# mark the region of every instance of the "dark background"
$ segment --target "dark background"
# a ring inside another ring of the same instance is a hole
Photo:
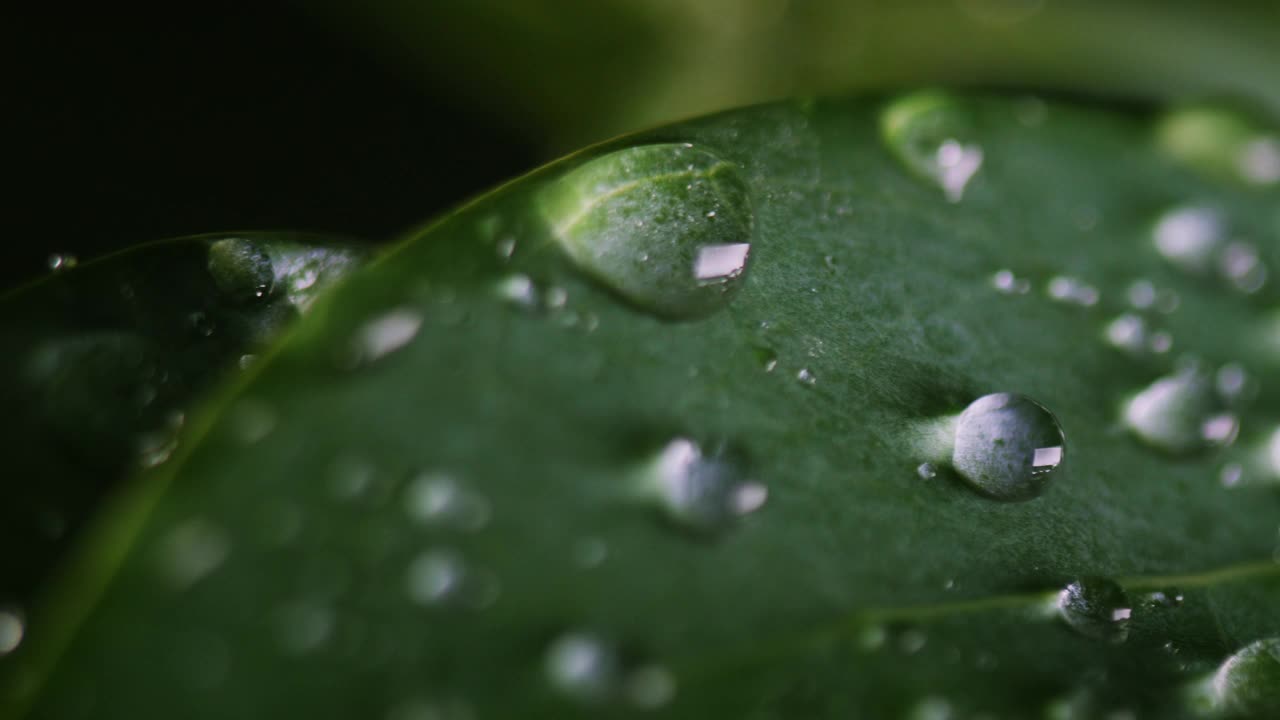
[[[48,254],[68,251],[83,259],[148,240],[215,231],[257,229],[312,230],[382,240],[531,165],[536,157],[516,117],[505,128],[450,103],[419,77],[408,78],[361,47],[286,4],[266,0],[252,4],[181,3],[169,12],[130,11],[122,6],[87,17],[78,9],[38,10],[0,22],[3,70],[3,171],[6,178],[0,225],[4,238],[0,252],[0,290],[47,271]]]

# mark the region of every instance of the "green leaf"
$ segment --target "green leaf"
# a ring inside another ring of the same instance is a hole
[[[1157,140],[1154,117],[1035,100],[934,95],[765,105],[690,122],[598,146],[496,190],[423,230],[353,276],[198,417],[178,453],[122,497],[67,573],[60,600],[44,609],[13,658],[7,707],[39,717],[677,717],[1178,717],[1238,713],[1265,717],[1277,701],[1270,638],[1280,634],[1277,470],[1270,451],[1280,391],[1264,381],[1280,361],[1274,341],[1276,186],[1202,177]]]
[[[0,518],[7,550],[0,561],[0,602],[26,605],[65,545],[106,492],[138,467],[162,463],[175,449],[188,407],[236,365],[247,366],[258,352],[315,299],[316,294],[354,268],[367,252],[351,242],[301,233],[255,232],[203,236],[158,242],[76,267],[74,258],[58,258],[53,274],[6,294],[0,301],[0,343],[11,350],[0,356],[0,399],[10,414],[10,429],[0,436],[0,448],[12,479]]]

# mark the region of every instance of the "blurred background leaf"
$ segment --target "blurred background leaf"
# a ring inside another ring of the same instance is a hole
[[[170,14],[118,3],[96,11],[33,8],[0,24],[0,66],[8,73],[3,133],[6,170],[17,189],[7,196],[0,287],[37,274],[52,251],[93,255],[151,239],[250,227],[310,230],[373,238],[387,238],[491,185],[582,144],[667,121],[783,96],[931,83],[1013,87],[1132,99],[1230,97],[1275,115],[1280,107],[1276,47],[1280,44],[1280,9],[1266,2],[983,0],[916,0],[906,3],[826,0],[629,0],[411,1],[264,0],[258,3],[190,5]]]

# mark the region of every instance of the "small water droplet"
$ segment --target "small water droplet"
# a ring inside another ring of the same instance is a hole
[[[1171,609],[1179,607],[1184,603],[1184,596],[1176,590],[1163,591],[1157,590],[1146,595],[1144,599],[1147,607],[1154,609]]]
[[[0,608],[0,658],[17,649],[23,640],[25,633],[25,621],[21,612],[14,607]]]
[[[578,701],[596,703],[603,701],[615,692],[620,673],[620,662],[616,651],[612,645],[593,633],[578,631],[560,636],[551,644],[546,653],[544,662],[547,679],[556,690]]]
[[[1280,638],[1269,638],[1253,642],[1225,660],[1211,678],[1211,696],[1214,707],[1221,711],[1249,717],[1280,717]]]
[[[1105,338],[1108,344],[1129,355],[1136,357],[1165,354],[1172,348],[1173,340],[1172,335],[1166,331],[1153,329],[1144,317],[1131,313],[1124,313],[1110,321],[1105,328]]]
[[[441,699],[412,698],[400,702],[389,710],[385,720],[475,720],[476,714],[470,703],[459,698]]]
[[[1024,278],[1019,278],[1011,271],[1007,269],[1003,269],[994,273],[991,278],[991,284],[994,289],[1004,294],[1025,294],[1029,291],[1031,286],[1030,281]]]
[[[954,203],[962,199],[966,189],[982,165],[984,158],[982,148],[963,139],[971,133],[966,114],[954,98],[936,91],[925,91],[898,98],[885,107],[880,117],[881,134],[893,155],[914,174],[932,182],[942,189],[947,200]]]
[[[1075,278],[1064,276],[1055,276],[1050,280],[1046,289],[1049,297],[1055,300],[1066,303],[1089,307],[1096,305],[1100,298],[1100,294],[1097,289]]]
[[[164,425],[160,428],[142,434],[138,440],[138,457],[140,465],[144,468],[152,468],[164,463],[171,457],[178,445],[179,435],[185,420],[185,415],[181,412],[171,412],[166,417]]]
[[[742,283],[748,263],[754,220],[747,189],[734,165],[704,151],[671,143],[628,148],[593,159],[546,186],[539,195],[539,204],[555,238],[580,268],[637,306],[666,317],[686,319],[703,316],[727,304]]]
[[[334,459],[328,470],[329,480],[329,486],[332,494],[337,500],[348,501],[362,497],[373,485],[376,469],[372,463],[362,458],[350,455],[342,455]]]
[[[1065,453],[1065,438],[1058,422],[1050,411],[1027,397],[1009,393],[995,393],[975,400],[958,418],[952,462],[959,475],[981,492],[996,499],[1010,501],[1030,500],[1044,492],[1056,468],[1062,463]]]
[[[909,716],[910,720],[951,720],[955,717],[952,706],[947,700],[937,697],[926,697],[915,705]]]
[[[276,427],[278,420],[276,412],[272,406],[262,400],[249,397],[244,397],[237,400],[228,412],[228,425],[236,441],[243,445],[253,445],[267,437]]]
[[[1238,487],[1243,480],[1244,470],[1242,465],[1238,463],[1228,463],[1222,467],[1219,473],[1219,480],[1220,484],[1227,488]]]
[[[221,566],[229,554],[231,547],[230,539],[222,529],[208,521],[200,518],[195,518],[182,523],[169,531],[159,546],[158,558],[161,569],[173,584],[181,590],[189,587]]]
[[[257,243],[243,238],[224,238],[209,245],[207,267],[219,291],[228,297],[240,302],[256,300],[268,296],[274,283],[274,271],[271,259]]]
[[[1280,181],[1280,140],[1244,114],[1229,108],[1202,106],[1177,108],[1167,114],[1157,125],[1157,140],[1162,150],[1197,169],[1232,178],[1250,185],[1270,186]]]
[[[895,645],[897,650],[901,653],[907,655],[912,655],[924,648],[927,643],[928,639],[927,635],[920,629],[912,627],[908,627],[897,631],[895,639]]]
[[[50,255],[47,260],[47,265],[51,271],[57,272],[73,268],[77,266],[78,260],[76,256],[68,253],[56,253]]]
[[[331,636],[336,620],[333,610],[327,607],[309,602],[304,602],[280,608],[276,614],[276,628],[277,640],[285,651],[292,654],[305,654],[319,649],[325,645]]]
[[[817,384],[817,378],[815,374],[807,368],[802,368],[796,373],[796,378],[802,385],[813,386]]]
[[[1245,143],[1241,149],[1237,161],[1238,168],[1242,177],[1252,184],[1269,185],[1280,183],[1280,138],[1273,136],[1264,136],[1255,138]]]
[[[1223,365],[1219,368],[1215,376],[1215,386],[1221,400],[1229,406],[1235,407],[1245,403],[1255,395],[1258,389],[1256,381],[1240,363],[1231,362]]]
[[[598,567],[604,563],[609,553],[608,545],[602,540],[598,538],[584,538],[576,543],[573,550],[574,561],[577,566],[586,569],[590,569]]]
[[[767,488],[762,484],[745,479],[740,465],[721,451],[707,455],[694,441],[678,437],[666,446],[646,473],[646,483],[671,519],[694,530],[709,531],[722,529],[741,516],[757,511],[767,500]]]
[[[878,650],[884,646],[888,637],[888,633],[885,627],[879,624],[872,624],[863,627],[859,632],[857,638],[857,644],[864,651],[873,651]]]
[[[253,354],[242,354],[238,360],[238,367],[242,370],[246,370],[253,365],[253,363],[257,360],[257,356]]]
[[[1056,597],[1056,607],[1059,615],[1072,629],[1089,638],[1115,643],[1123,642],[1127,638],[1129,621],[1132,613],[1131,605],[1122,588],[1114,582],[1103,578],[1084,578],[1068,584]]]
[[[517,245],[517,241],[515,237],[507,236],[497,241],[495,248],[500,259],[505,260],[510,259],[513,255]]]
[[[472,567],[456,550],[437,548],[421,552],[410,562],[406,574],[406,585],[410,598],[419,605],[441,608],[462,608],[479,609],[489,606],[496,600],[500,590],[497,578],[487,571]]]
[[[670,702],[676,693],[676,680],[671,671],[660,665],[644,665],[628,673],[624,683],[624,694],[631,703],[637,707],[648,710],[660,708]]]
[[[1212,377],[1197,366],[1188,366],[1171,375],[1160,378],[1128,400],[1123,409],[1123,421],[1140,439],[1157,448],[1174,453],[1185,453],[1212,446],[1230,444],[1235,438],[1238,431],[1238,420],[1233,414],[1221,412]]]
[[[927,480],[931,480],[937,477],[937,471],[935,467],[932,463],[924,462],[917,467],[917,475],[921,478]]]
[[[450,475],[437,472],[426,472],[416,476],[408,485],[405,498],[406,508],[411,517],[427,526],[476,532],[486,526],[490,518],[490,504],[486,497],[466,486]]]
[[[1251,244],[1243,242],[1232,242],[1224,248],[1218,259],[1219,271],[1232,287],[1241,292],[1248,294],[1256,293],[1265,285],[1268,275],[1267,268],[1263,265],[1257,248]]]

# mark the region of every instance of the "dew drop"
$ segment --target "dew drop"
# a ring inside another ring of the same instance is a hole
[[[219,527],[202,518],[195,518],[179,525],[170,531],[160,544],[158,558],[161,570],[178,589],[185,589],[208,575],[221,566],[230,553],[231,543],[226,533]]]
[[[676,680],[671,671],[660,665],[644,665],[630,672],[625,679],[623,691],[627,699],[634,705],[642,709],[649,710],[660,708],[670,702],[676,693]]]
[[[1162,150],[1176,158],[1198,169],[1229,177],[1249,185],[1268,186],[1280,183],[1280,138],[1266,131],[1245,115],[1228,108],[1195,106],[1176,109],[1166,114],[1157,127],[1157,140]]]
[[[333,609],[308,602],[304,602],[282,608],[276,613],[276,628],[277,640],[286,652],[300,655],[315,651],[324,646],[332,635],[335,619]]]
[[[952,462],[957,472],[973,487],[992,498],[1009,501],[1029,500],[1044,492],[1056,468],[1062,463],[1065,453],[1065,439],[1059,423],[1050,411],[1029,398],[1012,393],[997,393],[981,397],[968,406],[957,421]]]
[[[0,658],[17,649],[23,640],[25,633],[25,622],[20,611],[14,608],[0,608]]]
[[[209,246],[207,267],[219,291],[228,297],[240,302],[256,300],[267,296],[271,291],[274,281],[274,270],[270,258],[258,244],[250,240],[241,238],[227,238],[216,241]]]
[[[391,310],[367,322],[359,328],[337,358],[340,366],[346,369],[352,369],[375,362],[411,343],[416,336],[423,322],[421,314],[415,309],[406,306]]]
[[[882,136],[894,156],[915,175],[932,182],[941,188],[947,200],[954,203],[962,199],[967,187],[983,163],[983,151],[978,145],[966,142],[963,137],[971,133],[966,116],[955,99],[941,92],[925,91],[899,98],[888,105],[879,117]]]
[[[608,557],[609,549],[605,541],[598,538],[584,538],[576,543],[573,550],[573,558],[576,565],[584,569],[593,569],[603,564]]]
[[[993,274],[991,278],[991,284],[994,289],[1003,294],[1013,295],[1014,294],[1026,294],[1030,289],[1031,285],[1029,281],[1023,278],[1019,278],[1011,271],[1007,269],[1001,269]]]
[[[927,697],[917,703],[909,716],[910,720],[952,720],[955,716],[951,704],[945,699],[938,697]]]
[[[538,304],[538,294],[536,284],[525,274],[515,274],[505,278],[499,282],[496,289],[499,297],[518,306],[529,309],[536,308]]]
[[[1251,399],[1257,392],[1257,382],[1240,363],[1231,362],[1223,365],[1219,368],[1215,376],[1215,386],[1220,399],[1229,406],[1237,406]]]
[[[734,165],[709,153],[679,144],[661,144],[627,148],[589,161],[546,186],[539,195],[539,206],[561,246],[582,270],[639,307],[664,317],[683,319],[704,316],[726,305],[742,284],[748,264],[754,219],[746,186]]]
[[[1218,212],[1211,208],[1200,206],[1183,206],[1166,211],[1157,221],[1153,230],[1154,244],[1159,253],[1172,264],[1186,271],[1198,274],[1207,273],[1212,267],[1213,262],[1226,238],[1226,224]]]
[[[708,454],[692,440],[677,438],[668,444],[646,472],[645,484],[656,497],[667,515],[680,525],[699,531],[712,531],[724,528],[737,519],[760,509],[767,501],[768,491],[763,484],[746,479],[739,464],[722,452]]]
[[[937,477],[937,468],[931,463],[926,462],[917,467],[917,474],[921,479],[931,480]]]
[[[437,608],[459,608],[480,609],[488,606],[496,600],[500,590],[497,578],[487,571],[472,567],[457,550],[437,548],[420,552],[410,563],[406,572],[406,587],[411,600],[422,606]]]
[[[1163,330],[1156,330],[1141,316],[1131,313],[1124,313],[1110,321],[1105,327],[1104,336],[1107,343],[1130,356],[1139,357],[1165,354],[1172,348],[1173,340],[1172,335]]]
[[[372,486],[377,469],[368,461],[362,458],[350,455],[341,455],[335,459],[328,469],[329,485],[333,497],[341,501],[354,500],[363,496]]]
[[[1186,453],[1213,446],[1230,444],[1235,438],[1238,431],[1238,419],[1232,414],[1222,412],[1216,394],[1213,377],[1196,366],[1188,366],[1171,375],[1160,378],[1128,400],[1123,408],[1123,421],[1135,435],[1148,444],[1170,453]]]
[[[411,517],[428,527],[469,531],[479,530],[486,526],[490,518],[490,503],[486,497],[468,487],[450,475],[437,472],[424,472],[412,479],[405,491],[405,507]]]
[[[256,444],[268,436],[276,427],[278,420],[275,410],[265,401],[249,397],[245,397],[236,401],[228,412],[228,424],[236,441],[245,446]]]
[[[187,325],[198,335],[204,337],[211,337],[215,331],[215,322],[204,312],[198,311],[187,315]]]
[[[814,386],[817,382],[817,378],[815,374],[807,368],[802,368],[797,372],[796,377],[797,381],[806,386]]]
[[[56,253],[50,255],[47,260],[47,265],[50,270],[54,272],[58,272],[73,268],[77,266],[78,260],[76,256],[68,253]]]
[[[1252,643],[1226,659],[1214,674],[1211,683],[1211,696],[1215,707],[1222,711],[1250,717],[1280,717],[1280,638],[1266,638]]]
[[[1248,294],[1256,293],[1265,285],[1268,275],[1267,268],[1263,265],[1257,248],[1251,244],[1243,242],[1232,242],[1224,248],[1218,259],[1219,272],[1235,290]]]
[[[544,661],[546,677],[555,690],[577,701],[595,703],[605,700],[616,691],[620,673],[620,663],[617,652],[612,645],[593,633],[578,631],[565,634],[556,639],[547,650]]]
[[[1100,298],[1100,294],[1098,290],[1078,279],[1066,276],[1055,276],[1050,280],[1046,289],[1048,296],[1052,299],[1060,302],[1088,307],[1096,305]]]
[[[1129,621],[1132,613],[1132,606],[1122,588],[1114,582],[1103,578],[1084,578],[1068,584],[1056,597],[1056,606],[1058,614],[1067,625],[1080,634],[1093,639],[1116,643],[1122,642],[1127,638]]]

